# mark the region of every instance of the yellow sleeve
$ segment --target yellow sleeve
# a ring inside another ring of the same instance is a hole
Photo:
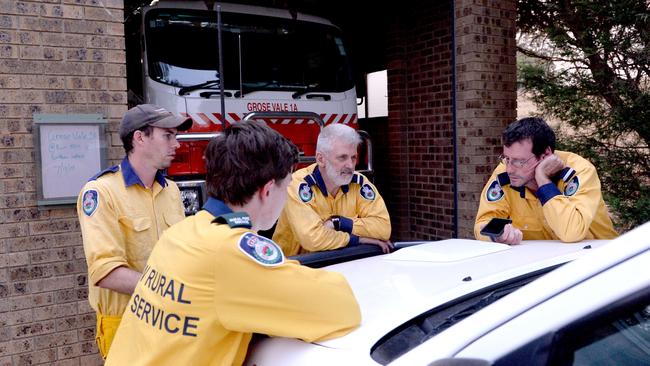
[[[511,209],[503,188],[499,184],[496,171],[495,171],[490,178],[484,187],[481,193],[479,207],[475,221],[474,230],[474,235],[477,240],[490,241],[489,237],[480,234],[481,227],[489,222],[493,218],[497,217],[504,218],[510,217]]]
[[[122,266],[128,266],[125,250],[125,238],[119,226],[118,215],[115,211],[112,201],[112,197],[102,185],[94,181],[87,183],[83,188],[77,202],[77,211],[83,238],[83,246],[88,268],[90,284],[95,285],[115,268]],[[91,207],[93,201],[96,206]],[[94,202],[92,197],[97,197]]]
[[[386,241],[390,239],[391,231],[391,224],[388,212],[384,201],[375,186],[371,183],[363,183],[374,190],[374,199],[370,200],[365,198],[361,193],[361,191],[357,192],[357,210],[358,216],[352,220],[353,223],[352,234],[362,237],[368,237]]]
[[[323,226],[324,221],[316,211],[316,206],[315,197],[306,203],[299,198],[297,185],[292,184],[289,186],[288,196],[278,227],[279,230],[291,230],[302,247],[306,250],[311,252],[329,250],[344,247],[350,242],[350,236],[348,233],[336,231]],[[285,243],[279,243],[284,247]]]
[[[595,169],[591,164],[585,161],[582,167],[564,186],[565,193],[560,192],[554,184],[552,188],[556,188],[555,195],[543,204],[542,209],[548,224],[560,240],[566,242],[574,242],[582,240],[586,237],[589,232],[590,227],[598,209],[601,198],[601,185]],[[576,191],[570,195],[566,193],[572,183],[577,185]]]
[[[214,297],[219,318],[224,327],[232,331],[267,334],[273,336],[299,338],[309,342],[338,337],[350,332],[360,324],[361,316],[359,306],[345,278],[341,274],[301,266],[295,261],[287,260],[283,263],[273,267],[265,266],[246,256],[231,246],[224,246],[217,257],[216,291]]]

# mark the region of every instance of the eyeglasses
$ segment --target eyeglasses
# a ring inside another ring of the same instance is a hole
[[[529,158],[524,160],[522,159],[512,159],[501,154],[498,158],[500,162],[504,164],[506,166],[509,164],[517,168],[523,168],[531,159],[535,157],[535,155],[534,155]]]

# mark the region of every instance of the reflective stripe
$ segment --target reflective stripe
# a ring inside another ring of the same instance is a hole
[[[220,125],[223,120],[221,113],[210,113],[199,112],[191,114],[180,113],[181,116],[186,117],[190,117],[193,121],[199,125],[205,126],[211,124],[215,124]],[[348,124],[357,124],[357,113],[349,114],[346,113],[342,114],[335,113],[333,114],[320,114],[320,116],[326,125],[334,123]],[[315,124],[313,120],[301,118],[263,118],[262,120],[268,124],[284,124],[282,125],[294,124],[298,125],[303,124]],[[240,114],[230,112],[232,113],[227,113],[227,117],[225,121],[228,124],[233,124],[243,120],[245,114]]]

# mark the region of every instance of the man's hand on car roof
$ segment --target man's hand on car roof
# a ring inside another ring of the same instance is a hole
[[[362,244],[370,244],[379,246],[385,254],[391,252],[393,248],[394,247],[392,242],[388,241],[384,241],[377,239],[365,237],[360,237],[359,239],[359,243]]]

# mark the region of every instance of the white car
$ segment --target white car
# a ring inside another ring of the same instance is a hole
[[[430,242],[405,248],[389,254],[328,266],[328,270],[340,272],[347,278],[360,304],[362,315],[362,326],[344,337],[315,343],[285,338],[262,338],[251,344],[246,364],[259,366],[274,365],[429,365],[469,364],[484,365],[562,365],[574,360],[581,364],[598,364],[593,360],[623,354],[620,358],[606,359],[603,364],[650,364],[650,327],[648,309],[650,290],[650,223],[612,241],[587,241],[571,244],[549,241],[529,241],[516,246],[457,239]],[[605,335],[622,327],[611,324],[616,321],[629,325],[610,341]],[[583,256],[581,259],[556,269],[563,264]],[[625,347],[636,348],[627,353]]]
[[[585,257],[556,270],[515,292],[506,298],[488,307],[420,345],[395,361],[392,365],[443,365],[455,362],[459,364],[472,362],[477,365],[650,365],[650,222],[612,241],[607,245]]]

